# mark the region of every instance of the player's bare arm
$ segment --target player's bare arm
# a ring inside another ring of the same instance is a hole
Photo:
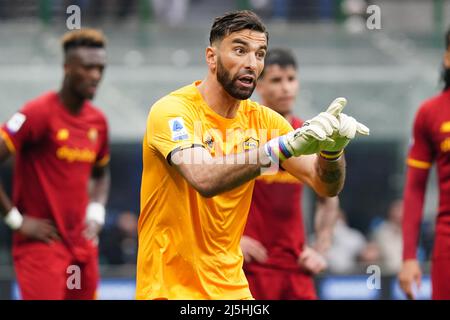
[[[260,174],[261,168],[270,166],[270,161],[263,149],[264,147],[246,152],[218,158],[213,158],[204,148],[198,147],[179,151],[172,155],[172,162],[187,181],[204,197],[211,197],[236,187],[256,177]],[[329,161],[315,155],[307,155],[309,156],[294,157],[287,160],[283,163],[283,167],[293,175],[313,188],[317,194],[326,197],[337,195],[343,188],[345,177],[345,161],[343,157],[335,161]],[[202,159],[198,161],[194,160]]]
[[[0,136],[0,163],[2,163],[6,160],[11,156],[11,153],[7,146],[7,145],[4,139]]]
[[[317,205],[315,219],[315,234],[316,238],[314,248],[306,246],[298,258],[298,263],[301,268],[310,273],[317,274],[323,271],[327,268],[327,263],[324,254],[330,246],[332,241],[333,229],[339,213],[339,201],[338,197],[317,197]]]
[[[0,210],[3,215],[5,215],[11,210],[13,206],[11,201],[5,192],[1,180],[0,183]],[[10,156],[11,155],[10,151],[7,146],[6,143],[2,137],[0,137],[0,163],[2,163],[7,160]]]
[[[94,166],[92,170],[89,193],[90,197],[90,203],[88,206],[87,211],[86,228],[84,233],[86,238],[95,241],[104,224],[106,212],[105,207],[106,203],[107,203],[110,186],[110,169],[108,164],[104,166]]]
[[[332,197],[337,195],[343,188],[345,180],[345,159],[342,155],[339,159],[332,161],[326,160],[320,156],[314,155],[306,155],[308,156],[294,157],[287,160],[282,164],[283,168],[303,182],[311,187],[315,191],[317,195],[324,197]]]
[[[318,252],[309,246],[305,246],[302,251],[298,259],[298,264],[302,270],[306,272],[314,275],[318,274],[323,271],[327,268],[327,263],[324,257]]]
[[[409,259],[404,261],[403,262],[402,267],[400,272],[398,276],[400,287],[407,297],[409,299],[415,299],[415,293],[414,295],[413,285],[416,284],[418,288],[420,288],[422,276],[422,273],[420,265],[417,259]]]
[[[332,240],[334,227],[338,217],[339,213],[339,197],[317,197],[316,206],[315,219],[314,223],[315,235],[316,240],[314,246],[316,250],[323,254],[327,251],[331,244]]]
[[[90,198],[91,202],[97,202],[106,205],[108,197],[110,186],[110,169],[109,164],[105,166],[95,166],[92,171],[91,179]]]
[[[240,245],[242,252],[244,256],[244,260],[247,264],[253,261],[253,260],[259,263],[264,263],[267,259],[268,255],[267,250],[260,241],[248,236],[243,235],[240,241]]]
[[[21,214],[13,205],[12,201],[6,193],[0,180],[0,211],[6,222],[9,227],[20,232],[24,235],[30,238],[46,242],[50,242],[53,240],[59,240],[59,236],[56,228],[52,222],[47,220],[30,217]],[[0,164],[7,160],[11,156],[11,152],[8,147],[4,139],[0,136]]]
[[[172,162],[184,178],[204,197],[212,197],[223,192],[230,190],[260,175],[261,168],[270,166],[270,160],[264,152],[262,148],[256,149],[241,153],[228,155],[223,157],[213,158],[204,148],[198,147],[184,149],[173,154],[171,158]]]

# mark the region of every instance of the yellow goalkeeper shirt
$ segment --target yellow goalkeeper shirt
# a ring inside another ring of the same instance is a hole
[[[143,141],[143,169],[140,200],[141,209],[138,227],[139,242],[137,268],[136,299],[241,299],[252,298],[242,269],[243,257],[239,243],[246,222],[251,200],[254,181],[248,182],[234,189],[211,198],[204,198],[186,181],[170,163],[170,154],[178,148],[187,148],[197,145],[206,149],[214,157],[241,152],[257,147],[268,140],[291,131],[292,127],[283,117],[270,109],[250,100],[241,101],[236,117],[231,119],[222,117],[213,111],[204,101],[197,87],[201,81],[197,81],[165,96],[153,105],[148,116],[146,132]]]

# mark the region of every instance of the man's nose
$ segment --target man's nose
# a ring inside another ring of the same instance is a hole
[[[247,55],[246,65],[246,69],[249,69],[253,71],[256,71],[257,65],[257,59],[255,55],[255,54],[251,54],[253,53]]]
[[[100,68],[92,68],[91,72],[90,70],[90,75],[91,79],[95,80],[96,81],[100,81],[102,76],[102,72]]]
[[[282,88],[283,92],[289,92],[290,86],[290,85],[289,81],[283,80],[282,83]]]

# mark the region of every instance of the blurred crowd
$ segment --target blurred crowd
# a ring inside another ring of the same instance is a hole
[[[401,199],[397,199],[391,203],[387,213],[379,216],[372,220],[369,232],[365,234],[349,225],[344,211],[341,210],[340,215],[334,229],[332,244],[327,254],[328,266],[328,272],[334,274],[341,274],[364,273],[366,269],[369,265],[379,265],[383,275],[395,275],[400,271],[402,264],[402,223],[403,203]],[[419,260],[423,262],[430,258],[432,247],[433,231],[427,224],[422,227],[424,231],[419,242],[418,256]]]
[[[107,18],[116,21],[122,21],[129,18],[148,20],[152,19],[170,27],[177,27],[185,23],[190,13],[195,17],[196,11],[202,17],[201,12],[206,11],[211,8],[218,7],[226,10],[243,9],[253,10],[266,20],[282,21],[341,20],[348,17],[353,20],[366,14],[366,9],[370,1],[365,0],[237,0],[226,2],[219,0],[71,0],[44,0],[40,1],[24,0],[15,2],[4,0],[0,0],[0,20],[29,17],[35,16],[47,23],[55,19],[66,17],[66,8],[71,5],[76,5],[80,7],[84,19],[93,24],[100,23]]]
[[[128,264],[136,264],[137,246],[137,227],[138,217],[136,213],[129,211],[116,212],[111,212],[108,216],[104,228],[100,236],[100,263],[113,265]]]

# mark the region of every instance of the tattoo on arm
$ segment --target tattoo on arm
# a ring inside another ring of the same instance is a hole
[[[322,159],[321,158],[318,162],[318,173],[319,179],[323,182],[327,184],[333,184],[339,182],[342,178],[343,172],[343,168],[342,164],[337,161],[333,161],[333,162]]]
[[[341,179],[342,173],[342,171],[338,168],[332,169],[330,170],[326,168],[323,168],[319,167],[319,177],[322,182],[329,184],[337,182]]]

